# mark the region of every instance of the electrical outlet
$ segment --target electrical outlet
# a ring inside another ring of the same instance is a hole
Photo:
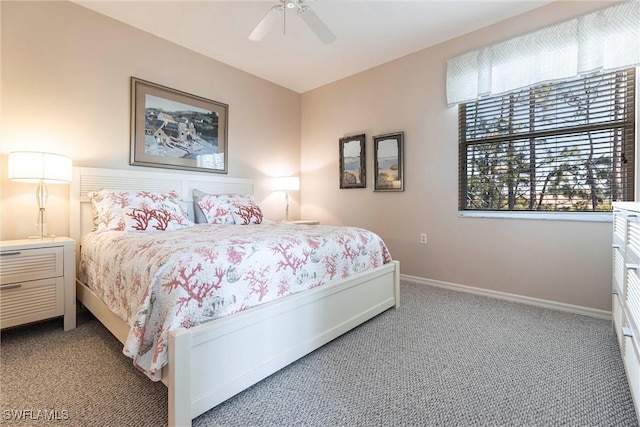
[[[426,233],[422,233],[420,236],[420,243],[423,244],[427,244],[427,235]]]

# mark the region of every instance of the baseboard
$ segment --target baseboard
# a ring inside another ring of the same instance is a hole
[[[420,284],[484,296],[515,302],[546,308],[608,320],[612,320],[612,313],[609,311],[569,304],[548,300],[524,296],[474,287],[413,276],[404,274],[400,274],[400,278],[407,281]]]

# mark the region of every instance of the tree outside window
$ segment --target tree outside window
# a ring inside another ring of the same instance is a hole
[[[558,83],[548,83],[459,105],[459,124],[460,152],[459,165],[460,179],[459,206],[461,210],[494,211],[532,211],[587,212],[610,211],[613,201],[634,200],[635,69],[614,72],[582,77]]]

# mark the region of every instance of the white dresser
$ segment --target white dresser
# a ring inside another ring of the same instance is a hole
[[[636,413],[640,415],[640,203],[626,202],[618,202],[614,204],[613,227],[613,256],[612,317],[635,407]]]

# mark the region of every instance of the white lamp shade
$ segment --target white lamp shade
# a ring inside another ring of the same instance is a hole
[[[8,157],[8,178],[13,181],[21,182],[34,183],[44,182],[51,184],[61,184],[71,182],[72,176],[72,162],[69,157],[57,154],[38,152],[11,152]]]
[[[293,176],[288,177],[281,177],[275,178],[274,183],[274,191],[298,191],[300,188],[300,182],[299,177]]]

